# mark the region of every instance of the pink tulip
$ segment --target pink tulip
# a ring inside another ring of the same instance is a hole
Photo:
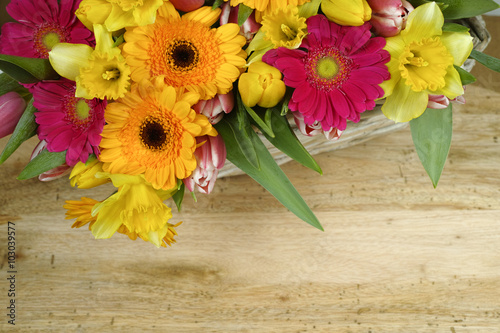
[[[71,167],[65,163],[62,165],[54,168],[43,173],[38,176],[39,180],[45,182],[54,180],[62,177],[70,173]],[[30,160],[32,160],[42,152],[44,148],[46,148],[47,144],[45,140],[41,140],[37,145],[33,151],[31,155]]]
[[[2,138],[13,133],[14,130],[26,107],[26,102],[18,93],[14,92],[8,92],[0,97],[0,138]]]
[[[191,176],[183,180],[186,187],[189,191],[193,192],[195,187],[196,187],[200,193],[210,194],[213,189],[219,170],[224,166],[226,158],[226,150],[224,142],[221,136],[219,135],[214,137],[208,136],[197,137],[197,143],[205,142],[195,150],[195,154],[197,162],[197,166],[191,175]]]
[[[310,136],[314,136],[322,134],[326,137],[326,139],[331,141],[339,139],[343,131],[341,131],[336,128],[331,128],[330,130],[326,131],[323,130],[320,122],[315,122],[314,124],[310,125],[305,124],[302,113],[297,112],[293,112],[295,122],[299,130],[303,135]]]
[[[397,35],[401,30],[405,28],[406,22],[408,15],[414,8],[408,1],[404,0],[367,0],[372,10],[372,16],[370,22],[373,27],[372,29],[378,36],[389,37]]]
[[[203,0],[170,0],[170,1],[178,11],[188,12],[193,11],[203,6],[205,1]]]
[[[261,24],[257,23],[255,19],[255,12],[252,13],[240,28],[240,34],[244,36],[249,42],[260,28]],[[231,23],[238,23],[238,12],[239,6],[235,7],[230,6],[229,2],[225,2],[222,6],[222,10],[220,18],[220,25]]]
[[[226,94],[218,94],[213,98],[209,100],[202,100],[193,106],[193,108],[197,113],[205,115],[209,120],[211,124],[215,124],[219,122],[222,118],[224,113],[230,113],[234,107],[234,96],[232,91]]]
[[[429,95],[429,99],[428,103],[427,108],[436,109],[442,109],[447,108],[451,101],[452,102],[456,102],[460,104],[465,104],[465,99],[463,95],[461,95],[451,100],[445,96],[443,95]]]

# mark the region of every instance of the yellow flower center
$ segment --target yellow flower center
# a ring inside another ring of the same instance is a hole
[[[81,120],[84,120],[88,118],[90,113],[90,108],[89,106],[84,99],[79,99],[76,104],[75,110],[76,112],[77,117]]]
[[[89,59],[89,67],[80,69],[80,83],[88,92],[91,97],[116,99],[123,96],[127,90],[129,83],[130,68],[126,63],[124,59],[119,52],[112,52],[115,54],[109,54],[104,52],[100,52],[96,50],[92,54]]]
[[[265,34],[264,39],[272,42],[273,46],[276,48],[281,46],[289,48],[295,48],[299,46],[306,35],[307,26],[305,22],[306,19],[298,16],[298,10],[296,6],[291,6],[279,9],[268,15],[264,16],[262,23],[262,30]]]
[[[333,57],[326,56],[318,60],[316,67],[318,75],[322,78],[325,79],[331,79],[335,77],[339,71],[339,67],[337,63]]]
[[[425,38],[419,41],[412,42],[406,46],[399,59],[399,68],[402,78],[406,79],[406,85],[411,86],[412,90],[418,92],[428,89],[434,91],[445,86],[445,77],[447,73],[447,68],[453,65],[454,59],[442,43],[438,36],[433,38]]]
[[[49,51],[50,50],[51,50],[54,45],[60,42],[60,37],[57,33],[51,32],[49,33],[47,33],[43,38],[43,43]]]
[[[330,91],[339,87],[348,79],[354,62],[349,58],[340,53],[340,51],[333,47],[319,47],[310,50],[304,61],[306,71],[309,82],[317,89],[325,91]]]
[[[286,36],[289,40],[293,40],[297,36],[297,32],[291,29],[290,27],[285,24],[281,24],[281,29],[282,31]]]
[[[119,69],[115,68],[112,69],[108,70],[106,70],[102,75],[102,77],[107,80],[115,80],[119,78],[120,77],[120,73]]]
[[[48,23],[43,23],[35,29],[33,36],[33,46],[36,53],[42,58],[48,58],[48,52],[52,49],[55,44],[62,42],[67,42],[69,39],[69,33],[62,27],[57,24],[52,22]]]

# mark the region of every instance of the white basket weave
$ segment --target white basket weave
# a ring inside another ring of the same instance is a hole
[[[310,137],[301,134],[292,119],[290,123],[296,135],[304,146],[313,156],[324,152],[328,152],[352,146],[367,141],[371,139],[406,127],[409,123],[396,123],[386,118],[382,113],[380,103],[373,110],[364,112],[361,116],[361,120],[358,123],[348,122],[346,129],[338,140],[334,141],[328,141],[323,135],[319,135]],[[473,42],[475,50],[483,51],[491,40],[491,36],[486,29],[485,23],[481,16],[477,16],[469,19],[461,20],[457,22],[470,28],[470,33],[474,38]],[[288,162],[292,159],[276,148],[262,135],[258,133],[260,137],[276,161],[280,165]],[[243,174],[243,172],[228,160],[225,165],[219,172],[218,178],[230,176]],[[462,67],[469,72],[475,64],[475,60],[468,59]]]

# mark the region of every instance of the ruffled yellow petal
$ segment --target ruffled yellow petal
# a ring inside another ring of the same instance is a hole
[[[464,90],[462,84],[459,73],[455,68],[450,66],[447,73],[445,77],[444,76],[445,84],[443,87],[430,93],[437,95],[444,95],[450,99],[453,99],[464,94]]]

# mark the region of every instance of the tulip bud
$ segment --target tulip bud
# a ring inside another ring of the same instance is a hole
[[[170,1],[178,11],[188,12],[193,11],[203,6],[205,2],[204,0],[170,0]]]
[[[240,77],[238,87],[242,100],[242,101],[246,106],[251,107],[258,105],[265,108],[269,108],[275,106],[283,98],[286,91],[286,87],[284,83],[281,79],[281,74],[279,70],[274,67],[267,64],[262,61],[255,61],[249,67],[247,73],[243,73]]]
[[[333,127],[327,131],[323,130],[320,122],[316,121],[314,124],[310,125],[305,124],[303,115],[299,112],[293,112],[294,120],[297,127],[302,134],[308,136],[315,136],[321,134],[325,136],[327,140],[333,141],[339,139],[343,131],[338,130],[338,128]]]
[[[450,99],[443,95],[429,95],[428,98],[429,98],[427,108],[438,109],[443,109],[447,107],[450,103],[451,102],[455,102],[461,104],[465,104],[465,99],[463,95],[458,96],[455,98],[450,100]]]
[[[196,187],[200,193],[210,194],[213,189],[219,170],[224,166],[226,158],[226,150],[224,142],[221,135],[214,136],[216,137],[208,136],[196,137],[198,144],[203,143],[202,145],[198,147],[194,153],[197,161],[197,167],[189,177],[183,180],[186,187],[189,191],[193,192],[195,187]]]
[[[328,19],[340,25],[349,26],[360,26],[370,19],[372,11],[366,0],[323,0],[321,4],[321,9]]]
[[[238,16],[239,6],[234,7],[230,6],[230,2],[226,2],[221,6],[222,11],[220,17],[220,26],[229,23],[233,23],[238,24]],[[244,36],[249,42],[260,28],[261,24],[257,23],[255,17],[255,12],[254,11],[240,27],[240,34]]]
[[[42,173],[38,177],[39,180],[45,182],[54,180],[62,177],[68,174],[71,168],[65,162],[64,164]],[[46,140],[41,140],[34,149],[31,155],[30,160],[32,160],[42,152],[46,148],[47,144]]]
[[[193,106],[193,108],[197,113],[205,115],[208,119],[211,124],[215,124],[219,122],[222,118],[224,113],[228,113],[231,112],[234,106],[234,96],[231,90],[228,94],[218,94],[213,98],[209,100],[202,100]]]
[[[107,177],[96,177],[97,174],[103,172],[102,163],[98,159],[94,159],[93,161],[85,163],[79,162],[74,166],[72,171],[69,177],[71,186],[76,186],[81,189],[86,189],[95,187],[109,182],[111,180]]]
[[[0,138],[2,138],[13,133],[14,130],[26,107],[26,102],[18,93],[14,92],[8,92],[0,97]]]
[[[429,98],[427,108],[438,109],[444,109],[449,106],[450,101],[446,96],[442,95],[429,95],[428,98]]]
[[[372,16],[370,22],[372,25],[372,31],[379,36],[388,37],[397,35],[401,30],[405,28],[408,15],[414,8],[408,1],[404,0],[367,0],[372,9]]]

